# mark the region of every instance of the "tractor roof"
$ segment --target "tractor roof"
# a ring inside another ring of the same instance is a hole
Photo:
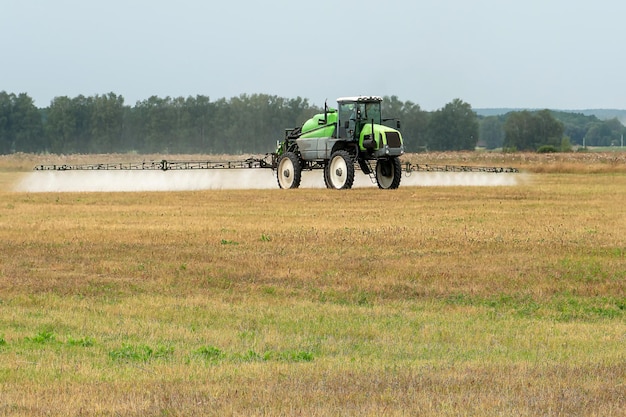
[[[337,99],[338,104],[339,103],[346,102],[382,102],[382,97],[378,96],[355,96],[351,97],[342,97]]]

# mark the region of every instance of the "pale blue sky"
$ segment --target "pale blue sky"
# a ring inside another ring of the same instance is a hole
[[[476,107],[517,107],[574,109],[597,108],[626,108],[626,2],[619,0],[598,0],[591,2],[556,0],[436,0],[342,0],[295,1],[279,0],[251,1],[149,0],[0,0],[0,91],[29,93],[39,107],[46,107],[54,97],[120,93],[130,105],[150,97],[208,95],[212,100],[247,93],[266,93],[291,98],[301,96],[318,105],[338,97],[358,94],[391,95],[415,102],[428,111],[440,108],[457,97]]]

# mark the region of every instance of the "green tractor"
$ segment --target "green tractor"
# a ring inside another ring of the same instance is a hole
[[[374,178],[380,189],[396,189],[400,185],[402,170],[399,158],[404,152],[403,138],[399,131],[400,123],[397,119],[383,119],[381,113],[382,97],[372,96],[338,98],[338,110],[325,106],[324,113],[317,114],[298,128],[286,130],[284,142],[279,143],[276,155],[277,180],[280,188],[299,188],[302,170],[323,169],[326,187],[334,189],[348,189],[352,187],[355,176],[355,163],[366,174]],[[396,129],[382,124],[394,120]],[[371,167],[374,160],[376,167]]]

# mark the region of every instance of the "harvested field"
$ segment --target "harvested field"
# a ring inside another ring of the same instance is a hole
[[[626,178],[621,154],[593,155],[429,154],[427,162],[513,166],[524,170],[529,178],[512,187],[403,186],[393,191],[364,188],[342,191],[321,189],[207,190],[180,192],[15,192],[12,186],[35,165],[58,157],[18,155],[0,157],[0,415],[278,415],[567,416],[623,416],[626,403]],[[75,156],[71,163],[100,161],[103,156]]]

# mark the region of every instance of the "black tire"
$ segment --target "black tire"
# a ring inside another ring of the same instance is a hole
[[[300,187],[302,169],[300,161],[297,155],[292,152],[287,152],[279,157],[277,164],[277,181],[280,188],[285,189],[294,189]]]
[[[400,161],[398,157],[379,159],[376,165],[376,179],[379,189],[397,189],[399,186],[401,181],[402,169]]]
[[[327,188],[336,189],[351,189],[354,182],[355,171],[354,162],[350,154],[344,150],[340,150],[333,153],[330,159],[324,169],[324,178]]]

